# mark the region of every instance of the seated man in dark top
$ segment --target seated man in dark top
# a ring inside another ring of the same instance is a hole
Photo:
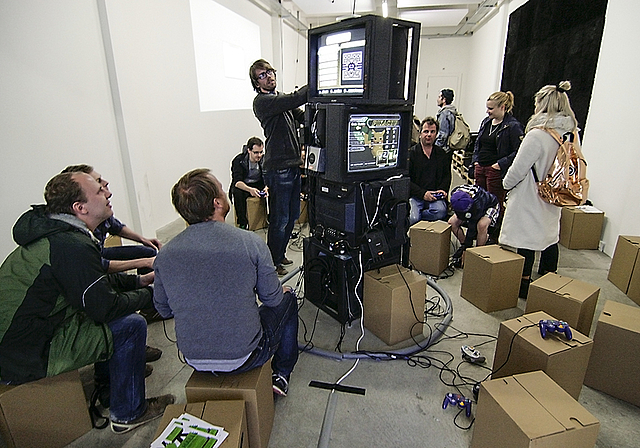
[[[489,228],[496,225],[499,214],[499,203],[497,197],[477,185],[462,185],[453,189],[451,195],[451,204],[454,214],[448,221],[452,227],[452,231],[462,245],[453,256],[453,262],[455,267],[463,267],[463,254],[466,249],[473,246],[473,240],[477,239],[477,247],[487,244]],[[462,226],[469,227],[466,236]]]
[[[443,220],[447,215],[447,196],[451,181],[451,160],[441,147],[434,144],[435,139],[438,132],[438,121],[432,117],[426,117],[421,124],[420,141],[409,150],[410,200],[410,226],[421,220],[430,221]]]
[[[231,168],[232,174],[231,189],[230,193],[234,204],[238,227],[248,229],[248,222],[246,200],[250,197],[262,197],[266,196],[266,191],[262,169],[262,161],[264,153],[264,145],[261,139],[257,137],[251,137],[243,147],[243,151],[232,160]]]

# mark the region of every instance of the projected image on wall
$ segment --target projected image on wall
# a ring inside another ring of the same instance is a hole
[[[211,0],[190,0],[192,26],[200,110],[204,112],[211,111],[251,109],[255,93],[250,84],[248,69],[252,62],[261,57],[260,31],[259,26]]]

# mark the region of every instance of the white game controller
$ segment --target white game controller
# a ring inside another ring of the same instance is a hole
[[[464,360],[473,363],[477,364],[481,364],[485,362],[485,357],[481,355],[479,351],[472,346],[464,345],[461,348],[462,356]]]

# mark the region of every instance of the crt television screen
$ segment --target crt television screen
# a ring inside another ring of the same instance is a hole
[[[361,96],[364,91],[365,59],[365,27],[325,34],[319,37],[317,56],[317,72],[318,94],[325,96]]]
[[[400,141],[400,133],[401,121],[400,114],[354,114],[349,116],[347,153],[347,172],[352,173],[371,170],[377,170],[397,167]]]

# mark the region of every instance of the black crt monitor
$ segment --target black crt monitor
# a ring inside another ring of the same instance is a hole
[[[308,137],[308,145],[323,148],[324,170],[318,174],[321,178],[335,182],[343,183],[385,179],[395,175],[406,174],[406,159],[411,137],[412,113],[412,106],[357,106],[339,103],[317,103],[308,105],[305,112],[307,117],[307,128],[313,131]]]
[[[352,104],[388,105],[414,104],[420,29],[419,23],[371,15],[348,19],[340,22],[310,29],[308,33],[309,51],[309,102],[342,102]]]

